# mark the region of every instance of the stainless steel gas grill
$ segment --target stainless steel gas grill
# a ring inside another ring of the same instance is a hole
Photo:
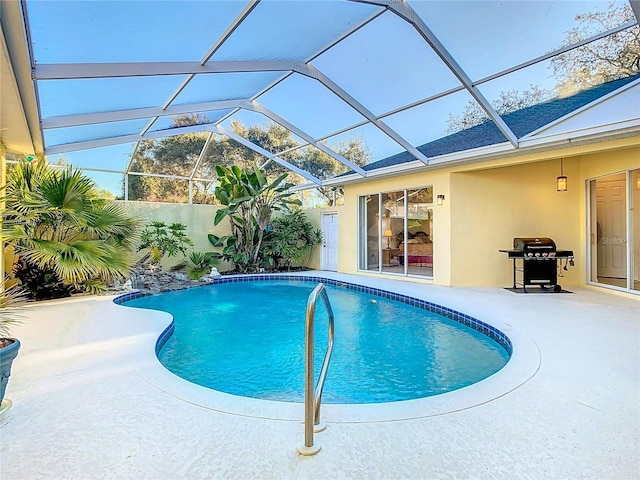
[[[513,287],[514,291],[520,285],[525,293],[527,286],[538,286],[542,289],[552,288],[556,292],[560,292],[563,288],[557,283],[558,271],[558,260],[565,260],[564,270],[568,269],[567,264],[573,265],[573,250],[557,250],[555,242],[551,239],[546,237],[536,238],[513,238],[513,250],[499,250],[508,254],[508,258],[513,260]],[[521,274],[519,279],[517,274]]]

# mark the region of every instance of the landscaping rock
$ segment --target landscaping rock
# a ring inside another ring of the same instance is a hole
[[[163,271],[160,265],[156,263],[138,263],[132,270],[131,276],[129,280],[123,284],[117,281],[109,288],[108,293],[121,292],[136,290],[145,293],[155,294],[169,291],[173,291],[200,285],[211,283],[212,277],[207,275],[197,280],[192,280],[183,271]]]

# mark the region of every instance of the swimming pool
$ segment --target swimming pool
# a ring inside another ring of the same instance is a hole
[[[421,398],[455,390],[479,381],[500,370],[508,362],[511,346],[509,339],[495,328],[452,310],[420,300],[375,289],[315,278],[293,280],[289,277],[262,276],[257,282],[255,277],[222,279],[214,285],[125,301],[124,305],[168,311],[174,316],[174,331],[158,342],[158,358],[172,372],[196,384],[231,394],[263,399],[298,402],[302,400],[304,359],[304,312],[308,295],[319,281],[325,282],[336,318],[336,343],[323,398],[325,403],[376,403]],[[323,308],[317,308],[316,363],[320,363],[326,341],[326,316]]]

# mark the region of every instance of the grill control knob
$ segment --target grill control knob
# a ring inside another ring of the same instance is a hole
[[[542,255],[543,257],[547,257],[548,255],[548,253],[547,252],[543,252]]]
[[[540,255],[539,251],[538,253],[537,251],[535,254],[536,257],[539,257]]]

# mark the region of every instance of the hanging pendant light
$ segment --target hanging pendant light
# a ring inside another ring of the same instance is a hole
[[[557,191],[567,191],[568,183],[567,177],[564,175],[563,168],[563,160],[561,157],[561,175],[557,177],[556,181],[557,185]]]

